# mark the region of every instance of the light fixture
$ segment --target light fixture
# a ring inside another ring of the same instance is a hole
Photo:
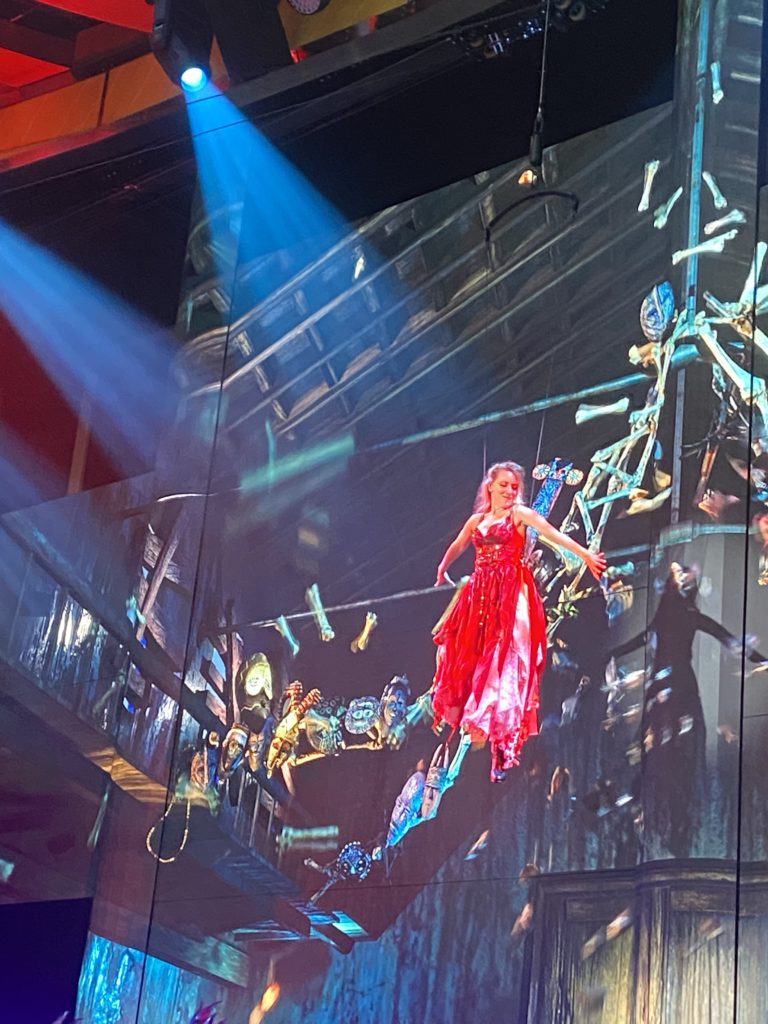
[[[197,65],[190,65],[184,69],[180,76],[180,83],[183,89],[188,92],[198,92],[206,85],[208,78],[205,70],[201,67]]]
[[[155,0],[153,27],[150,37],[150,45],[158,61],[170,79],[190,93],[200,91],[209,79],[209,57],[213,39],[213,35],[204,0],[185,0],[184,4],[171,0]]]
[[[539,82],[538,103],[530,140],[528,165],[517,180],[519,184],[530,187],[534,187],[540,183],[544,184],[543,165],[543,141],[544,119],[543,113],[546,72],[547,47],[549,35],[552,3],[558,8],[565,2],[566,6],[571,0],[546,0],[544,11],[544,21]]]
[[[542,109],[543,77],[542,78],[542,90],[540,91],[539,104],[529,144],[528,164],[518,178],[518,184],[529,187],[534,186],[543,181],[543,116]]]
[[[154,0],[154,17],[150,43],[158,61],[171,80],[189,92],[199,92],[210,78],[209,61],[214,35],[218,43],[230,84],[248,81],[277,68],[292,65],[292,59],[276,2],[245,3],[220,0]],[[188,71],[191,75],[194,68],[193,85],[188,85]]]
[[[550,188],[546,186],[543,169],[544,95],[546,72],[547,47],[551,17],[552,6],[562,5],[565,0],[546,0],[544,11],[544,18],[538,102],[529,144],[528,162],[518,177],[518,185],[525,187],[525,193],[503,209],[487,224],[485,234],[491,260],[493,258],[491,244],[494,229],[514,210],[528,200],[554,198],[565,199],[571,203],[573,216],[578,212],[579,200],[576,194],[567,190]]]

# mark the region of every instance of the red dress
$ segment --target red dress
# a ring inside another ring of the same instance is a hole
[[[518,763],[520,751],[527,738],[538,733],[539,688],[546,661],[546,617],[530,568],[521,562],[525,539],[516,528],[512,512],[506,519],[491,525],[484,534],[476,526],[472,538],[476,552],[475,567],[456,604],[434,639],[438,646],[433,703],[436,721],[467,729],[475,738],[491,740],[494,766],[506,769]]]

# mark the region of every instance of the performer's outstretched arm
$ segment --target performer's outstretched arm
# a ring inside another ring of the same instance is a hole
[[[726,646],[741,645],[741,640],[728,631],[725,627],[710,617],[699,612],[696,619],[696,628],[708,634]],[[761,653],[756,650],[752,650],[747,656],[749,661],[753,663],[764,663],[767,659]]]
[[[445,575],[451,564],[464,553],[471,541],[472,533],[474,529],[483,517],[482,514],[473,514],[466,522],[460,532],[447,549],[438,567],[435,586],[439,586],[446,582]]]
[[[558,530],[539,514],[526,506],[518,505],[515,510],[516,521],[521,522],[537,531],[546,540],[574,553],[583,560],[595,578],[599,580],[606,568],[606,558],[601,552],[591,552],[568,535]]]
[[[639,649],[647,644],[649,630],[644,630],[620,644],[613,647],[608,651],[608,658],[620,658]]]

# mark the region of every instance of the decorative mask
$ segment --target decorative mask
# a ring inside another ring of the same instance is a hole
[[[338,854],[334,866],[339,875],[345,878],[354,878],[360,881],[364,880],[370,872],[372,864],[372,858],[360,841],[353,841],[346,844]]]
[[[304,730],[308,741],[313,749],[327,756],[333,756],[339,753],[343,746],[342,724],[345,708],[343,704],[324,699],[306,713],[304,720]]]
[[[241,764],[243,758],[250,733],[246,727],[240,724],[235,724],[226,735],[222,744],[219,762],[219,779],[223,781],[229,778]]]
[[[648,340],[654,342],[661,342],[673,318],[675,310],[675,300],[672,286],[669,281],[665,281],[655,287],[643,301],[640,313],[640,323],[643,333]]]
[[[265,654],[256,651],[240,668],[237,681],[241,706],[245,709],[250,711],[256,708],[267,710],[273,698],[273,683],[271,666]]]
[[[371,730],[378,720],[380,711],[380,701],[370,696],[365,696],[353,700],[350,704],[345,716],[344,723],[346,729],[353,734],[363,734]]]
[[[408,678],[404,676],[395,676],[384,688],[380,702],[379,713],[382,720],[388,728],[392,729],[400,725],[405,721],[410,693]]]

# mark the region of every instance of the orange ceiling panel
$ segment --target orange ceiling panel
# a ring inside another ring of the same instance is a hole
[[[95,129],[98,124],[104,85],[104,76],[97,75],[64,88],[27,99],[22,102],[0,109],[0,153]]]
[[[151,32],[154,8],[144,0],[40,0],[47,6],[101,21],[144,32]]]
[[[0,47],[0,84],[17,89],[68,70],[67,66],[47,61],[8,49]]]

